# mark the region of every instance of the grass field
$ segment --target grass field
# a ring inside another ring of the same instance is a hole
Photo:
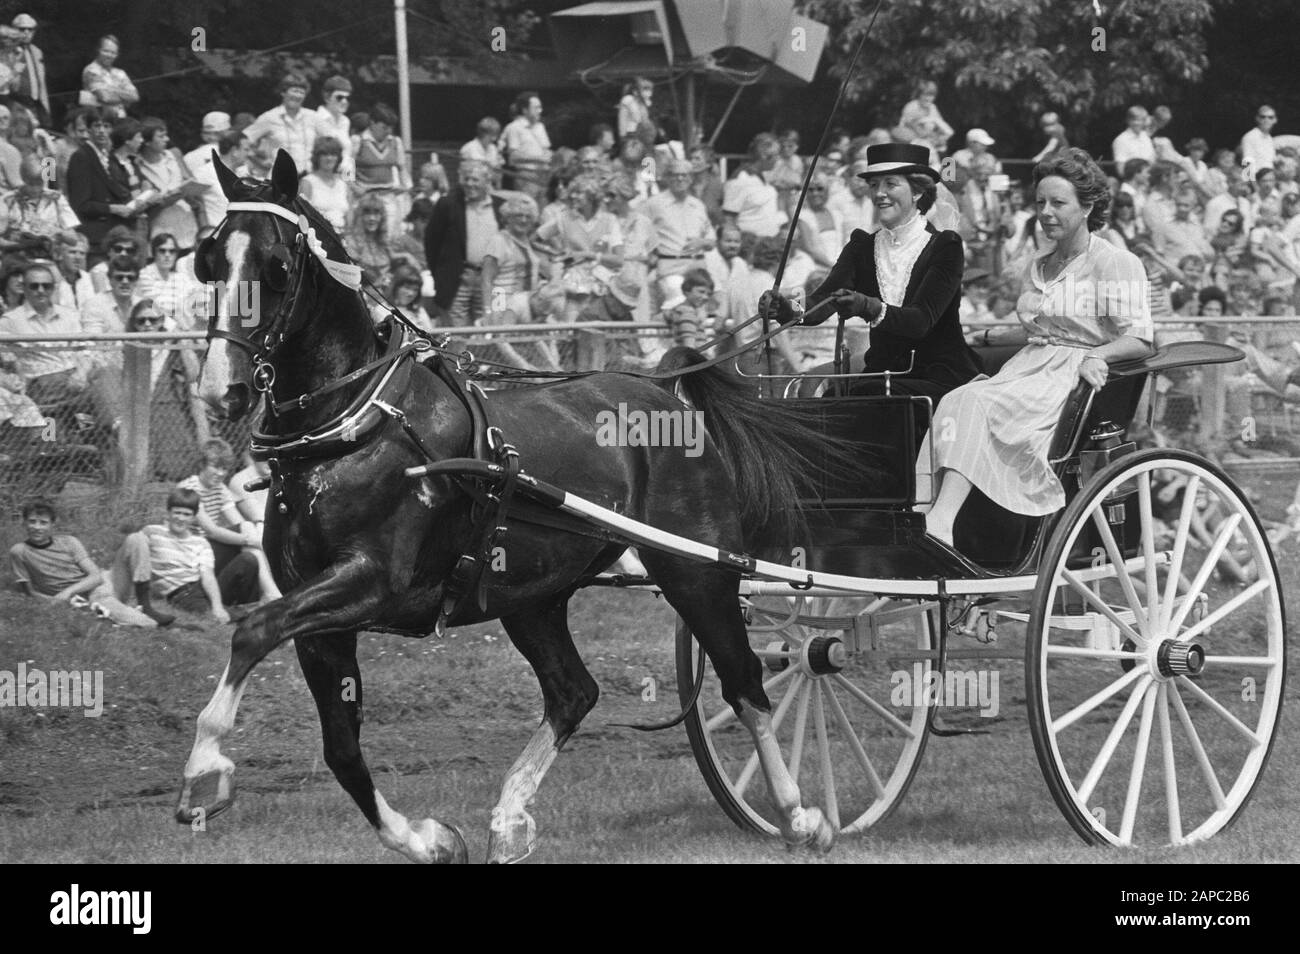
[[[1062,819],[1040,775],[1028,728],[1018,661],[1005,663],[1001,714],[991,735],[932,739],[907,800],[893,816],[865,835],[843,838],[823,860],[737,830],[710,798],[682,728],[651,735],[608,727],[611,722],[664,720],[677,712],[670,609],[647,594],[590,591],[575,598],[572,617],[577,643],[602,690],[602,700],[551,770],[533,807],[542,841],[533,862],[1077,862],[1081,863],[1270,862],[1300,860],[1300,836],[1293,827],[1300,768],[1295,680],[1291,683],[1270,765],[1241,821],[1208,843],[1191,848],[1097,849],[1084,846]],[[79,710],[0,708],[0,862],[404,862],[383,848],[323,763],[315,711],[291,647],[281,647],[257,668],[225,751],[237,763],[238,802],[199,833],[170,820],[180,773],[192,741],[194,723],[226,661],[230,627],[148,632],[107,627],[69,609],[43,606],[0,594],[0,668],[103,670],[106,707],[102,718],[85,718]],[[489,813],[502,778],[541,715],[541,698],[531,672],[497,625],[488,624],[421,641],[368,634],[360,645],[366,696],[363,744],[379,789],[393,806],[413,818],[432,815],[463,827],[475,861],[483,859]],[[1300,586],[1300,544],[1291,537],[1277,550],[1292,619]],[[1292,484],[1256,481],[1266,516],[1280,516]],[[94,555],[104,562],[117,537],[110,530],[85,533]],[[14,523],[0,541],[6,548],[20,533]],[[644,701],[647,677],[655,681],[655,702]],[[1159,781],[1154,773],[1147,781],[1158,799]]]

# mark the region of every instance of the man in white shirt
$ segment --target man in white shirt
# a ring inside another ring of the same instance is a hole
[[[203,116],[201,128],[201,144],[183,156],[183,160],[191,175],[196,175],[203,167],[212,165],[212,150],[223,135],[231,129],[231,119],[229,114],[221,111],[212,111]]]
[[[1174,214],[1170,220],[1157,223],[1152,227],[1152,235],[1157,253],[1168,261],[1179,262],[1186,256],[1193,255],[1210,262],[1214,257],[1214,250],[1209,241],[1204,226],[1192,216],[1196,206],[1195,192],[1184,191],[1177,194],[1174,199]]]
[[[705,252],[704,265],[714,283],[718,314],[722,317],[724,330],[745,320],[753,314],[749,310],[754,304],[750,299],[749,265],[741,255],[742,237],[740,230],[733,225],[723,225],[718,228],[716,247]]]
[[[966,133],[966,147],[951,154],[957,169],[957,179],[953,186],[961,189],[966,178],[970,176],[973,165],[984,156],[989,156],[992,161],[991,174],[1001,174],[1002,166],[989,151],[989,147],[995,144],[995,139],[983,128],[973,128]]]
[[[680,294],[682,278],[686,272],[702,266],[705,252],[714,246],[713,229],[704,203],[690,192],[693,178],[691,162],[677,158],[668,164],[666,179],[670,191],[657,193],[646,201],[641,209],[656,228],[658,261],[656,266],[659,292],[663,302],[674,299]]]
[[[542,205],[546,184],[546,171],[552,156],[552,148],[546,128],[541,119],[543,108],[541,99],[535,92],[527,91],[519,94],[512,107],[516,117],[504,129],[500,145],[509,172],[513,173],[512,188],[526,192]]]
[[[1209,199],[1206,203],[1202,221],[1203,226],[1208,236],[1216,235],[1224,212],[1230,209],[1238,210],[1243,218],[1243,227],[1247,232],[1254,227],[1255,211],[1250,199],[1253,186],[1241,175],[1240,171],[1235,171],[1230,179],[1227,192]]]
[[[343,149],[337,172],[350,182],[355,174],[355,164],[352,152],[350,121],[347,111],[352,93],[352,84],[344,76],[336,75],[327,79],[322,86],[323,105],[316,110],[316,138],[332,138],[339,142]]]
[[[837,192],[833,190],[827,204],[832,211],[839,214],[842,224],[842,240],[846,245],[854,231],[859,229],[869,233],[875,230],[875,207],[870,197],[868,183],[859,176],[867,169],[869,164],[865,159],[855,161],[850,168],[847,180],[847,188]]]
[[[304,109],[303,104],[309,91],[309,82],[299,74],[288,74],[281,80],[278,89],[282,99],[281,105],[261,114],[244,132],[252,148],[260,148],[267,157],[273,160],[278,149],[283,148],[293,160],[300,175],[311,170],[310,159],[316,136],[317,123],[315,113]]]
[[[1126,115],[1127,129],[1119,134],[1112,142],[1112,157],[1117,169],[1121,169],[1128,160],[1135,158],[1141,158],[1152,164],[1156,161],[1156,151],[1154,143],[1148,131],[1149,113],[1144,107],[1135,105],[1129,108]]]
[[[204,207],[205,221],[214,227],[224,219],[229,203],[221,189],[213,163],[210,160],[207,164],[193,170],[194,180],[207,187],[200,197]],[[245,174],[247,140],[242,132],[229,131],[220,138],[217,144],[217,149],[223,163],[238,175]]]
[[[749,160],[724,187],[723,209],[724,221],[738,226],[741,230],[761,238],[776,236],[787,218],[779,211],[777,190],[765,181],[764,174],[773,168],[779,155],[779,143],[771,133],[758,133],[751,142],[749,149]]]
[[[58,234],[54,240],[54,256],[58,271],[56,275],[56,285],[51,301],[57,306],[79,313],[82,307],[95,293],[93,281],[87,269],[88,242],[84,235],[74,230],[68,230]]]
[[[1277,114],[1273,107],[1263,104],[1257,111],[1255,118],[1256,126],[1245,134],[1240,141],[1239,147],[1242,157],[1242,164],[1249,167],[1251,176],[1257,174],[1260,169],[1275,167],[1276,151],[1271,131],[1277,123]]]

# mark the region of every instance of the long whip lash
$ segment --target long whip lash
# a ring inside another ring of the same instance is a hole
[[[779,291],[808,188],[819,158],[826,146],[832,123],[846,91],[860,55],[873,27],[884,0],[877,0],[873,13],[847,69],[816,148],[812,154],[794,212],[791,217],[781,259],[774,279],[773,292]],[[773,373],[771,339],[764,344],[766,362],[769,375]],[[763,316],[763,328],[765,335],[768,330],[769,319],[765,312]]]

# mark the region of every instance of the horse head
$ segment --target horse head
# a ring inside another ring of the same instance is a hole
[[[304,329],[320,295],[341,274],[359,281],[360,273],[350,262],[336,234],[310,205],[298,196],[298,172],[291,157],[281,149],[276,157],[269,182],[239,178],[214,154],[215,172],[230,206],[226,216],[213,234],[200,243],[195,256],[195,276],[214,291],[209,303],[208,349],[199,383],[199,395],[231,421],[239,419],[253,406],[256,392],[269,392],[277,377],[277,365],[298,350],[290,341]]]

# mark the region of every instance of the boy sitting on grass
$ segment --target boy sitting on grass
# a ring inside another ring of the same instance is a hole
[[[114,565],[114,582],[119,594],[132,585],[143,610],[150,615],[160,615],[152,608],[151,599],[158,598],[177,608],[197,614],[208,613],[221,624],[231,619],[225,605],[251,602],[256,593],[257,563],[249,553],[239,553],[218,573],[214,571],[214,550],[202,535],[193,532],[196,517],[200,510],[200,496],[193,490],[175,488],[167,498],[166,524],[150,524],[126,537]]]
[[[203,442],[201,458],[198,463],[198,473],[182,480],[178,486],[196,492],[202,501],[198,515],[198,528],[211,546],[214,557],[214,570],[219,576],[232,561],[247,554],[256,563],[257,577],[262,602],[278,599],[282,595],[270,573],[269,565],[261,548],[261,535],[251,522],[243,519],[237,507],[235,498],[224,482],[233,462],[233,453],[228,443],[220,438]]]
[[[110,580],[90,557],[83,544],[74,536],[54,532],[58,517],[54,504],[39,498],[28,503],[21,509],[27,535],[25,540],[11,547],[9,555],[16,588],[26,595],[51,603],[65,602],[74,605],[84,605],[87,601],[102,615],[119,624],[151,628],[171,622],[175,618],[165,614],[153,615],[136,610],[117,598]]]

